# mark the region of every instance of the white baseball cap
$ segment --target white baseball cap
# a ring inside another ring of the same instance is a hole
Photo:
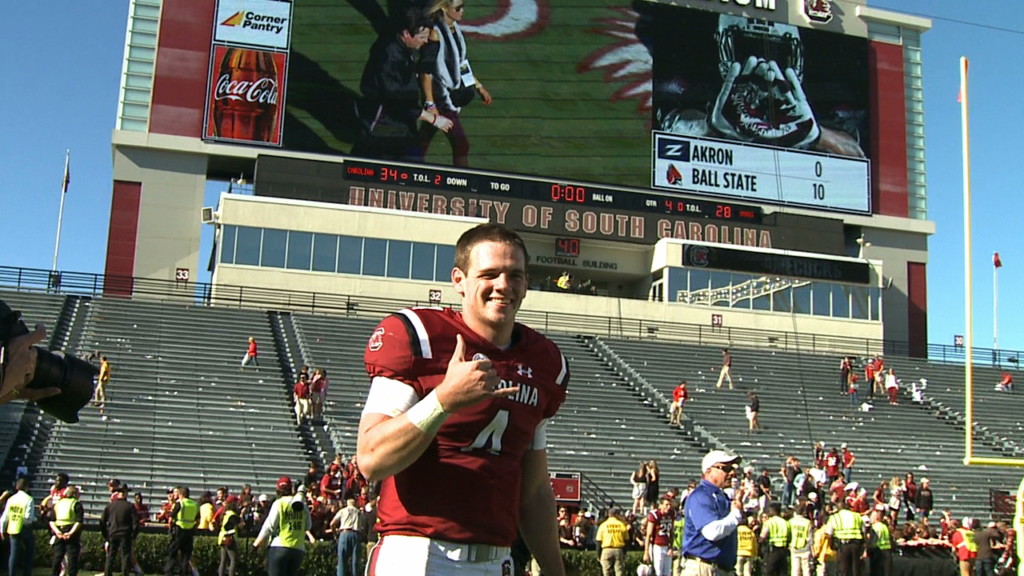
[[[710,468],[718,464],[734,464],[740,461],[741,457],[722,450],[711,450],[702,460],[702,471],[706,471]]]

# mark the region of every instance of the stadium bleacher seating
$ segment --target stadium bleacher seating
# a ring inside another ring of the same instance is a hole
[[[248,482],[256,492],[272,492],[277,478],[283,474],[300,475],[308,459],[297,435],[288,400],[288,390],[273,348],[266,314],[254,311],[194,307],[176,304],[103,298],[91,301],[84,327],[82,350],[98,350],[109,358],[114,370],[104,415],[94,405],[83,408],[78,425],[56,424],[34,476],[33,488],[43,494],[54,474],[63,471],[85,487],[83,498],[87,513],[98,513],[106,499],[105,481],[115,476],[153,500],[169,485],[184,484],[196,491],[226,485],[236,490]],[[259,357],[260,370],[239,367],[250,334],[264,345]]]
[[[687,404],[686,415],[711,431],[714,436],[744,456],[745,461],[758,469],[768,468],[776,477],[785,457],[793,454],[809,464],[814,442],[824,441],[829,448],[846,442],[858,457],[853,478],[871,492],[881,481],[913,471],[918,479],[928,477],[936,494],[936,508],[978,511],[988,509],[988,489],[1013,490],[1020,476],[1010,468],[970,468],[962,465],[964,435],[962,422],[940,417],[929,405],[913,405],[905,386],[898,407],[877,396],[869,413],[853,409],[848,396],[838,393],[838,358],[779,351],[747,349],[733,351],[733,374],[737,389],[715,388],[720,362],[720,348],[651,341],[614,340],[607,343],[668,397],[680,378],[690,381],[691,402]],[[748,390],[755,390],[761,402],[760,416],[766,430],[758,434],[748,435],[744,410]],[[978,442],[977,455],[1005,455],[995,444]],[[891,358],[889,364],[902,374],[900,359]],[[949,367],[932,367],[935,372],[947,371]],[[861,386],[861,396],[866,397],[866,388]]]
[[[663,491],[698,477],[700,457],[711,447],[727,447],[743,455],[745,463],[777,473],[785,456],[794,455],[809,463],[814,442],[821,440],[831,447],[847,441],[858,457],[854,478],[871,491],[880,482],[909,471],[932,480],[938,508],[952,508],[956,514],[988,515],[988,489],[1012,490],[1020,479],[1012,469],[963,466],[963,369],[912,358],[886,358],[904,382],[900,405],[892,406],[880,398],[869,413],[855,410],[837,388],[838,358],[777,349],[734,349],[735,390],[715,388],[721,348],[651,339],[618,339],[570,334],[549,334],[569,359],[572,370],[569,397],[548,428],[550,470],[582,473],[586,506],[630,505],[630,476],[640,460],[658,460]],[[31,466],[33,490],[42,496],[55,472],[66,472],[83,488],[88,513],[97,513],[106,498],[105,480],[117,476],[155,502],[167,486],[182,483],[199,490],[250,483],[257,492],[270,492],[278,475],[302,476],[308,459],[322,457],[308,452],[292,413],[290,386],[300,360],[327,371],[331,382],[324,424],[333,451],[352,455],[367,382],[362,360],[365,343],[379,318],[292,314],[297,351],[279,355],[267,312],[99,297],[84,301],[68,332],[80,334],[74,354],[98,350],[109,357],[114,368],[105,414],[88,405],[76,426],[55,422]],[[976,455],[1019,455],[1020,420],[1014,394],[992,391],[999,370],[976,368]],[[5,290],[0,297],[25,313],[26,322],[67,325],[65,296]],[[0,408],[0,449],[11,449],[10,429],[23,429],[32,409],[17,401]],[[667,425],[667,409],[672,390],[681,378],[689,381],[691,396],[682,430]],[[748,389],[759,393],[764,432],[748,435],[744,411]],[[240,370],[239,363],[250,334],[261,344],[260,370]],[[924,404],[911,403],[906,383],[923,376],[929,383]]]

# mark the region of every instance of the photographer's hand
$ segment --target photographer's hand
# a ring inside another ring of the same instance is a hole
[[[3,380],[0,386],[0,405],[15,399],[22,399],[30,401],[35,401],[59,394],[61,389],[54,387],[42,389],[27,388],[28,383],[33,380],[37,357],[37,353],[34,345],[46,338],[46,330],[42,324],[38,324],[35,331],[15,338],[11,340],[5,351],[5,367],[3,373]]]

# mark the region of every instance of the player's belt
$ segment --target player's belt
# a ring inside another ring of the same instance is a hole
[[[460,562],[478,563],[483,562],[494,562],[510,555],[510,548],[506,546],[498,546],[486,544],[475,544],[457,543],[434,539],[431,539],[431,543],[441,549],[449,560]]]

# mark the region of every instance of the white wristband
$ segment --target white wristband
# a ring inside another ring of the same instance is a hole
[[[450,413],[446,412],[441,405],[437,397],[436,390],[433,390],[406,412],[407,417],[411,423],[424,432],[430,434],[434,434],[446,420]]]

